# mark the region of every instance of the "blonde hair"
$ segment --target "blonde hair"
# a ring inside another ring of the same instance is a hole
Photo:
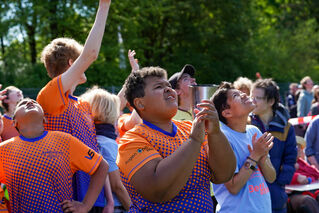
[[[95,122],[114,124],[119,116],[120,112],[120,100],[117,95],[112,94],[105,90],[96,86],[95,86],[90,89],[80,96],[82,100],[86,101],[91,105],[93,117]]]
[[[253,83],[252,82],[251,80],[246,77],[238,77],[234,83],[233,84],[234,88],[240,90],[244,89],[248,89],[250,92]]]
[[[43,50],[41,54],[41,61],[45,66],[47,70],[49,77],[53,78],[63,73],[68,69],[69,65],[69,61],[70,59],[74,62],[79,56],[83,49],[83,46],[73,39],[69,38],[59,38],[52,40]]]

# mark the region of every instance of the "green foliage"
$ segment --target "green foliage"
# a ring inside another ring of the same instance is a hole
[[[197,70],[196,76],[199,83],[218,83],[222,81],[233,81],[239,76],[245,76],[254,80],[256,72],[260,72],[263,77],[271,77],[279,82],[299,81],[304,75],[310,75],[316,82],[319,76],[318,47],[319,36],[318,32],[319,6],[317,1],[283,0],[214,0],[210,1],[202,0],[163,0],[159,1],[155,0],[125,0],[123,1],[113,1],[111,7],[103,41],[98,59],[87,71],[88,82],[83,86],[88,87],[96,84],[102,86],[121,86],[130,71],[130,67],[127,57],[127,49],[135,49],[141,66],[160,66],[166,69],[170,75],[178,71],[187,63],[193,64]],[[22,88],[31,87],[41,87],[49,80],[44,67],[39,60],[42,49],[55,37],[71,37],[83,44],[94,21],[98,1],[82,0],[14,0],[10,1],[0,0],[0,13],[1,17],[0,28],[0,71],[1,83],[5,85],[12,84]]]

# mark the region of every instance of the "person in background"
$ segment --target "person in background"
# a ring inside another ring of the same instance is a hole
[[[192,65],[188,64],[186,64],[181,71],[174,74],[168,80],[172,87],[177,93],[178,97],[178,110],[176,114],[173,118],[173,119],[178,120],[187,120],[192,121],[193,119],[191,108],[192,98],[191,93],[190,86],[194,85],[198,85],[196,84],[196,80],[194,77],[196,69]]]
[[[313,86],[313,82],[311,78],[309,76],[305,76],[300,82],[300,83],[302,86],[302,90],[300,93],[297,103],[297,117],[302,117],[307,116],[310,110],[312,101],[314,97],[313,96],[312,90]]]
[[[97,141],[99,145],[99,149],[102,155],[107,161],[109,164],[109,180],[113,194],[114,204],[114,213],[123,213],[128,211],[130,206],[130,199],[129,195],[124,186],[121,180],[119,169],[116,163],[116,161],[118,150],[118,145],[115,140],[117,137],[114,125],[119,117],[120,109],[120,99],[115,95],[111,94],[105,90],[97,87],[92,87],[94,88],[90,89],[81,96],[82,99],[90,103],[95,124],[97,137]]]
[[[245,93],[246,93],[247,96],[250,96],[250,92],[252,85],[252,81],[246,77],[238,77],[234,83],[233,84],[234,88]]]
[[[128,101],[135,109],[143,120],[143,123],[126,132],[119,142],[119,153],[117,161],[123,182],[129,192],[132,202],[130,212],[180,212],[185,211],[192,212],[213,212],[213,204],[210,194],[210,180],[216,183],[222,183],[230,180],[234,172],[236,159],[229,143],[219,128],[219,120],[212,102],[208,100],[202,101],[198,106],[199,110],[193,122],[172,120],[178,110],[177,95],[167,80],[167,74],[164,69],[157,67],[145,67],[139,71],[131,73],[125,83],[125,96]]]
[[[297,117],[297,104],[296,93],[298,89],[298,84],[296,83],[291,83],[289,86],[289,91],[287,96],[286,97],[286,105],[289,111],[290,117],[290,118],[294,118]]]
[[[13,123],[13,119],[12,119],[15,108],[19,101],[23,100],[23,95],[21,90],[14,86],[9,86],[4,89],[6,98],[1,101],[1,106],[4,110],[4,113],[2,117],[3,125],[3,130],[1,134],[1,137],[3,141],[19,135],[18,131],[14,128]]]
[[[293,126],[288,122],[289,116],[288,110],[283,105],[279,103],[279,88],[275,82],[271,79],[261,79],[263,80],[258,80],[253,84],[251,96],[256,103],[256,107],[250,116],[250,120],[251,124],[256,126],[263,133],[267,132],[272,134],[274,137],[274,145],[269,153],[272,164],[276,171],[276,179],[273,183],[267,182],[270,191],[272,204],[272,212],[274,213],[287,212],[287,195],[284,187],[291,182],[295,169],[294,165],[296,161],[297,153],[295,133]]]
[[[272,165],[268,156],[269,151],[273,145],[273,135],[266,133],[262,134],[255,126],[247,125],[248,114],[256,107],[253,101],[244,93],[236,89],[229,82],[222,82],[219,88],[215,93],[212,99],[219,116],[221,129],[229,141],[236,156],[237,164],[233,178],[224,184],[213,184],[214,192],[220,207],[216,212],[223,213],[234,212],[271,213],[271,203],[269,190],[265,181],[271,182],[275,181],[276,173]]]
[[[300,185],[309,184],[318,180],[319,178],[319,170],[312,166],[306,162],[304,153],[304,149],[306,145],[306,141],[300,136],[296,136],[296,138],[298,149],[298,155],[297,161],[295,165],[296,171],[290,184],[293,185]],[[319,196],[317,200],[318,192],[314,191],[310,192],[311,191],[301,192],[297,191],[293,191],[288,194],[289,196],[289,204],[288,213],[319,213],[319,203],[318,205]]]
[[[103,157],[71,135],[60,131],[45,131],[44,124],[46,121],[42,107],[36,101],[27,98],[20,101],[16,107],[13,118],[14,124],[20,135],[10,139],[5,142],[0,144],[0,182],[6,184],[9,194],[12,212],[23,212],[27,213],[40,212],[87,212],[91,209],[101,190],[108,171],[108,164]],[[81,170],[91,175],[91,180],[85,198],[80,202],[72,200],[72,176],[77,170]]]
[[[89,103],[88,103],[72,95],[77,86],[86,82],[85,70],[97,59],[105,29],[105,26],[111,2],[111,0],[100,0],[96,16],[95,21],[84,45],[84,47],[74,40],[69,38],[57,38],[50,42],[43,50],[41,54],[41,59],[49,75],[52,79],[38,94],[37,100],[44,110],[47,121],[45,125],[46,130],[59,131],[65,132],[71,134],[93,150],[98,152],[98,146],[94,124]],[[86,173],[80,171],[76,173],[73,181],[74,185],[74,199],[78,201],[82,201],[87,190],[90,178]],[[91,212],[102,212],[105,205],[104,191],[102,191]]]
[[[319,113],[319,86],[317,85],[316,84],[313,88],[313,92],[314,98],[312,102],[311,108],[308,115],[318,115]]]
[[[305,135],[306,145],[305,153],[307,157],[308,162],[312,165],[319,169],[319,163],[318,165],[319,159],[319,117],[317,116],[311,121],[308,127]]]

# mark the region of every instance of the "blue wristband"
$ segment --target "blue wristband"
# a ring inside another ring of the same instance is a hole
[[[312,181],[313,180],[309,177],[306,179],[308,179],[308,183],[309,185]]]

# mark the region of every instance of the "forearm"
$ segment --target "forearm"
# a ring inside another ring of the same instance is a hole
[[[125,107],[127,103],[127,99],[126,101],[124,94],[125,96],[125,89],[123,86],[117,95],[119,97],[120,101],[120,111],[124,111],[123,110]]]
[[[86,194],[84,198],[82,203],[86,206],[88,210],[90,210],[94,204],[99,194],[100,193],[105,182],[106,177],[108,170],[108,165],[107,163],[103,158],[99,166],[95,172],[91,177],[90,179],[90,183]]]
[[[131,200],[128,193],[126,189],[123,185],[119,186],[114,190],[114,191],[117,197],[125,209],[128,211],[130,207]]]
[[[263,161],[258,164],[261,171],[266,181],[270,183],[274,182],[276,179],[276,172],[269,158],[267,157],[268,158],[264,161]]]
[[[106,199],[108,207],[109,206],[113,206],[114,208],[114,202],[112,192],[110,183],[109,179],[109,175],[107,175],[105,181],[104,188],[104,192]]]
[[[223,183],[229,180],[230,180],[234,173],[236,166],[236,158],[232,149],[227,139],[224,134],[220,131],[220,132],[216,134],[212,134],[208,135],[208,159],[209,165],[212,171],[212,181],[215,183]]]
[[[253,172],[253,170],[248,168],[245,168],[243,165],[242,167],[237,174],[235,174],[231,180],[224,184],[229,192],[234,195],[238,194],[240,191],[246,184],[248,180]]]
[[[98,53],[99,52],[105,29],[106,20],[107,18],[110,5],[110,1],[100,0],[99,7],[97,12],[95,21],[93,26],[86,41],[84,46],[83,53],[82,53],[84,58],[93,56],[94,61],[97,57]]]
[[[307,157],[307,158],[311,165],[313,165],[318,169],[319,169],[319,165],[314,155],[310,156]]]
[[[201,142],[190,139],[188,141],[183,143],[176,151],[169,156],[163,159],[155,159],[150,162],[144,166],[149,166],[143,170],[143,167],[137,172],[133,176],[131,180],[132,184],[141,195],[146,199],[153,202],[164,202],[170,200],[176,196],[181,190],[185,185],[189,178],[192,172],[194,166],[198,158],[200,152],[201,146]]]

